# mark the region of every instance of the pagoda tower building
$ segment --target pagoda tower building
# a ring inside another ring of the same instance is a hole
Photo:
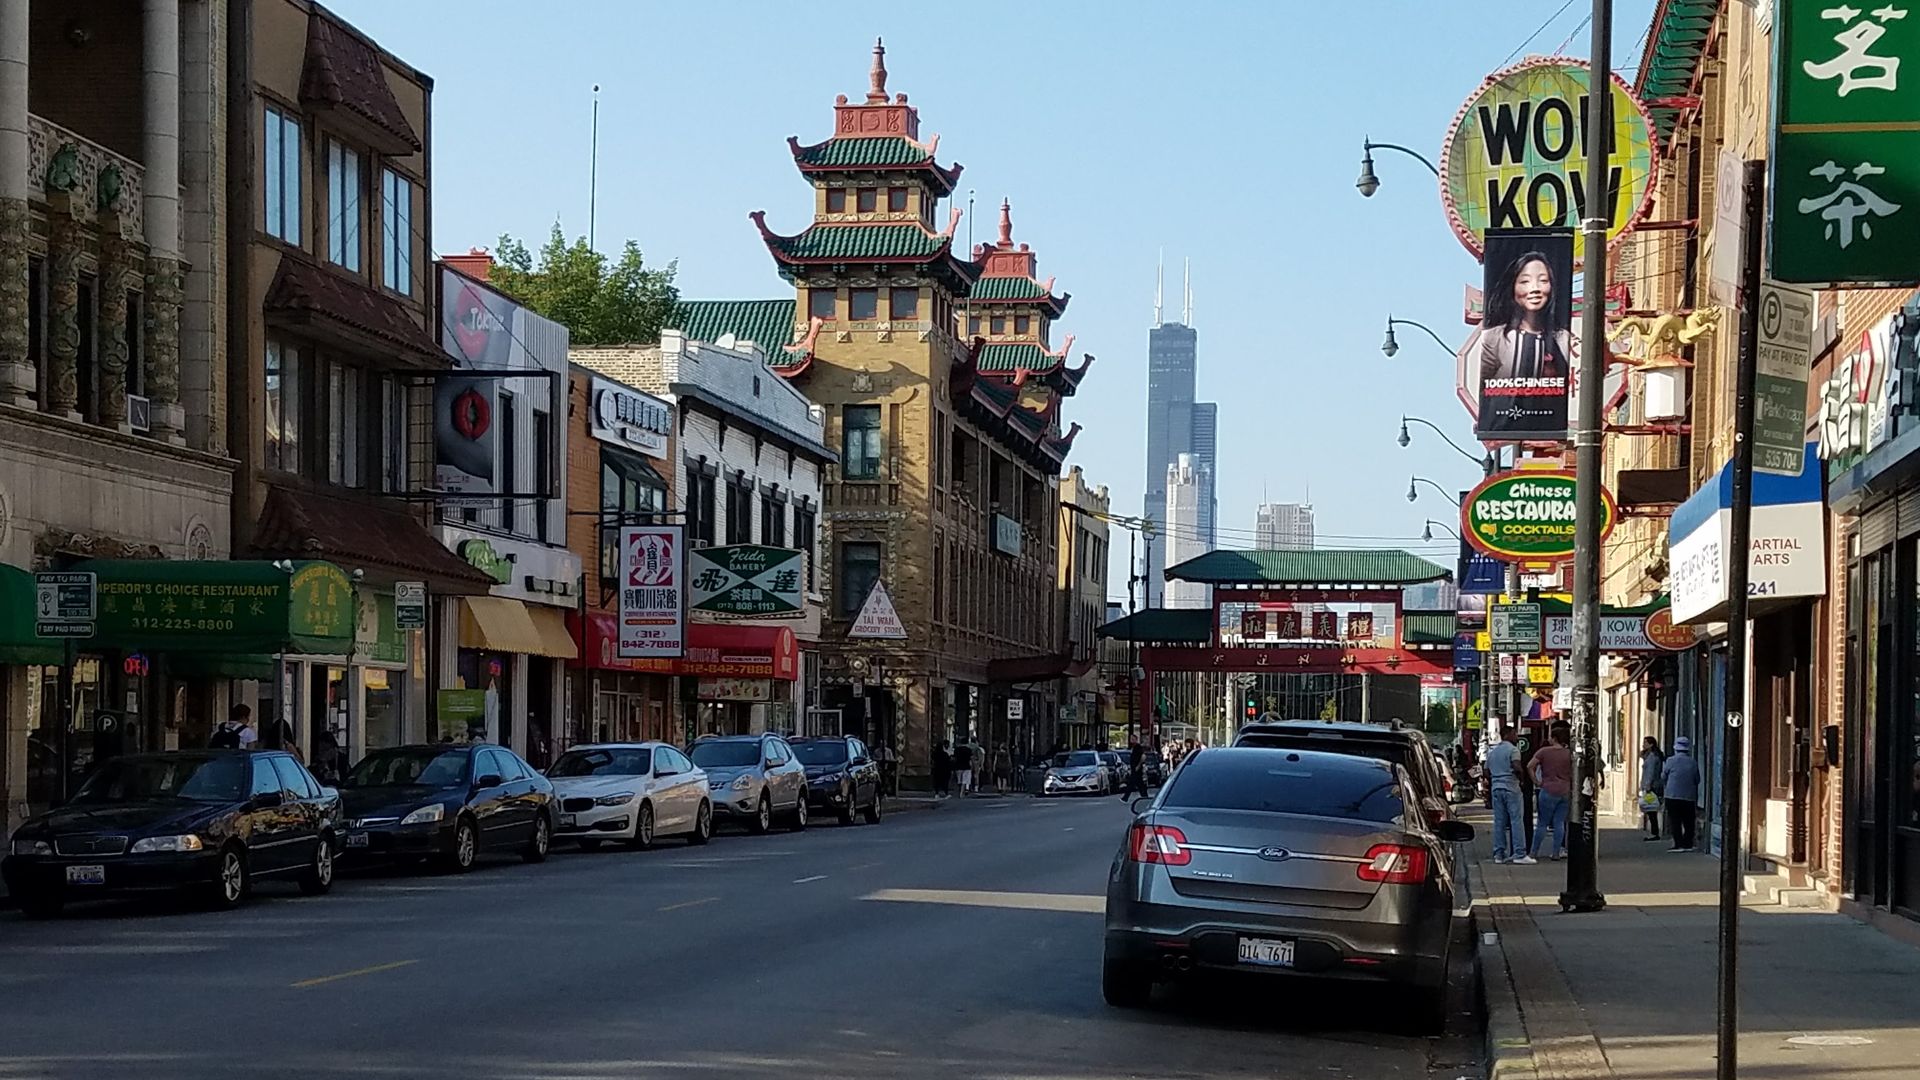
[[[904,785],[924,788],[935,741],[1007,744],[1017,756],[1050,748],[1059,708],[1053,689],[1068,663],[1057,587],[1058,479],[1074,433],[1060,431],[1060,403],[1086,371],[1049,346],[1050,327],[1068,300],[1034,278],[1034,255],[1012,241],[1009,211],[1003,208],[999,241],[964,257],[953,248],[961,210],[938,207],[955,189],[962,167],[937,162],[938,135],[922,141],[918,113],[905,94],[888,95],[884,45],[876,44],[865,100],[836,99],[833,135],[811,146],[789,139],[793,162],[813,189],[811,221],[795,234],[776,232],[761,211],[751,215],[795,300],[685,302],[678,319],[688,336],[711,341],[725,334],[762,344],[775,368],[824,410],[828,440],[842,455],[827,477],[816,581],[829,600],[821,647],[824,714],[803,720],[805,730],[841,729],[898,750]],[[871,618],[890,599],[898,631]],[[974,315],[990,332],[966,333]]]

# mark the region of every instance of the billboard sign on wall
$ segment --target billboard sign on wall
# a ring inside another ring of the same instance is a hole
[[[1478,403],[1475,433],[1485,442],[1566,440],[1571,373],[1578,362],[1578,345],[1571,331],[1572,305],[1570,301],[1574,239],[1569,229],[1488,231],[1485,236],[1484,274],[1486,305],[1484,320],[1463,351],[1463,383]]]
[[[622,526],[620,544],[618,656],[631,659],[680,658],[685,646],[683,544],[683,526],[677,525]]]
[[[1587,61],[1563,57],[1533,58],[1490,75],[1462,106],[1449,131],[1440,162],[1443,202],[1457,236],[1476,257],[1483,256],[1488,230],[1557,228],[1575,230],[1586,215],[1587,193],[1603,187],[1585,175],[1590,70]],[[1609,246],[1645,215],[1650,206],[1657,156],[1650,117],[1622,78],[1611,77],[1611,170],[1603,185],[1608,194]],[[1572,256],[1577,263],[1585,258],[1576,236]]]

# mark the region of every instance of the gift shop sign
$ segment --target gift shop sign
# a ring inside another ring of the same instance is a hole
[[[1474,548],[1496,558],[1529,564],[1550,563],[1569,558],[1574,554],[1577,504],[1575,475],[1571,472],[1523,470],[1492,477],[1473,490],[1461,505],[1462,534]],[[1604,542],[1618,516],[1613,496],[1603,486],[1600,542]]]

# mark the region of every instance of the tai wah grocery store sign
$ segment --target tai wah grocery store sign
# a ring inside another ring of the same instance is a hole
[[[1522,470],[1492,477],[1474,489],[1462,503],[1462,534],[1473,547],[1491,556],[1525,565],[1548,565],[1570,558],[1575,552],[1576,476],[1567,471]],[[1611,532],[1618,510],[1611,493],[1602,488],[1601,542]]]

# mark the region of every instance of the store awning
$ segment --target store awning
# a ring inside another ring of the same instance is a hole
[[[35,632],[36,596],[35,580],[32,573],[10,565],[0,564],[0,664],[59,664],[63,656],[62,642],[38,637]]]
[[[732,623],[688,623],[685,654],[679,658],[657,659],[631,659],[618,656],[616,618],[612,613],[588,612],[583,627],[578,615],[569,615],[569,623],[579,637],[584,666],[609,670],[680,676],[797,679],[799,672],[799,642],[790,627]]]
[[[498,597],[463,597],[461,601],[460,644],[462,648],[568,659],[576,658],[578,653],[561,609],[526,604],[520,600]]]
[[[98,616],[92,645],[148,651],[232,654],[345,654],[353,645],[356,608],[354,586],[345,571],[327,561],[281,562],[238,560],[88,560],[73,569],[95,573],[98,581]]]

